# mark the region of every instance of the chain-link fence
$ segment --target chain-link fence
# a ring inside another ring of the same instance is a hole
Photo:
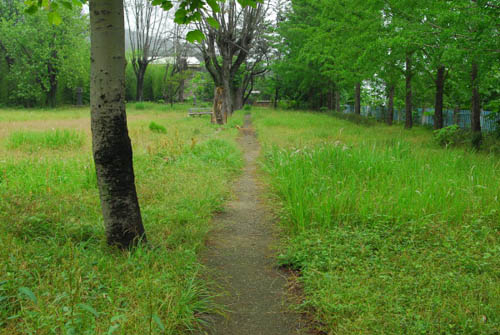
[[[457,111],[449,110],[443,110],[443,121],[445,127],[455,124],[459,125],[462,129],[471,129],[471,112],[468,110],[461,110]],[[500,128],[500,113],[496,113],[488,111],[481,111],[481,129],[487,132],[494,131]],[[414,124],[433,126],[434,124],[434,109],[426,109],[424,113],[423,108],[418,108],[413,111],[413,120]],[[361,115],[374,118],[381,121],[387,119],[387,110],[383,107],[361,106]],[[406,117],[404,110],[394,109],[394,115],[393,120],[396,122],[404,122]],[[354,105],[345,105],[343,111],[345,113],[354,113]]]

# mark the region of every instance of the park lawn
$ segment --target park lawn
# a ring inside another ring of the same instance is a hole
[[[433,142],[431,131],[419,127],[407,132],[399,125],[359,125],[324,114],[256,109],[252,113],[259,138],[263,145],[262,166],[280,208],[279,213],[284,231],[283,247],[279,257],[279,264],[300,271],[299,279],[304,291],[304,299],[298,308],[309,313],[317,323],[317,328],[327,334],[491,334],[499,334],[500,324],[500,157],[458,149],[442,149]]]
[[[235,142],[238,133],[234,126],[243,122],[242,114],[236,114],[225,128],[212,126],[208,118],[187,118],[186,113],[187,105],[174,107],[146,104],[144,109],[136,109],[134,105],[129,105],[129,131],[133,145],[137,188],[149,244],[131,253],[112,250],[106,246],[91,151],[89,108],[64,108],[55,111],[37,110],[0,110],[0,334],[181,334],[200,327],[200,314],[217,310],[202,274],[204,270],[197,256],[210,225],[212,213],[223,210],[224,201],[230,196],[230,184],[242,167],[242,158]],[[148,127],[152,121],[166,129],[165,133],[152,132]]]

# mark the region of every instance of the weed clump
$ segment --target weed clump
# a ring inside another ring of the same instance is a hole
[[[156,123],[157,122],[151,121],[149,125],[149,129],[153,132],[157,133],[166,134],[166,132],[167,132],[165,127],[161,125]]]
[[[450,125],[452,126],[445,127],[441,129],[435,130],[433,133],[435,142],[441,146],[447,147],[451,146],[455,146],[461,144],[465,142],[465,132],[461,130],[458,125]]]
[[[145,108],[145,104],[141,102],[135,104],[135,109],[138,110],[144,110]]]

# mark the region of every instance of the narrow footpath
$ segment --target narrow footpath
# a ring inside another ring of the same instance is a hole
[[[215,230],[209,237],[203,261],[212,271],[216,281],[221,287],[221,295],[216,301],[227,309],[226,317],[214,316],[206,334],[219,335],[290,335],[300,334],[300,317],[287,311],[286,294],[286,276],[277,269],[271,248],[275,242],[272,225],[272,216],[261,202],[259,186],[256,175],[256,160],[259,154],[260,146],[251,125],[250,116],[247,114],[239,143],[244,153],[246,164],[243,173],[234,186],[235,200],[229,202],[224,213],[215,218]]]

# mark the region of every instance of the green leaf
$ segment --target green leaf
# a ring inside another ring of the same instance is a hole
[[[208,5],[212,8],[213,11],[217,13],[218,12],[220,12],[220,7],[217,2],[216,0],[207,0]]]
[[[48,17],[49,23],[50,23],[54,25],[58,25],[62,23],[62,19],[60,15],[57,11],[51,11],[48,13]]]
[[[188,32],[186,38],[189,42],[193,43],[196,41],[200,43],[205,39],[205,35],[199,30],[195,30]]]
[[[31,5],[25,9],[25,13],[30,14],[35,14],[37,12],[38,8],[38,6],[33,4],[34,5]]]
[[[97,318],[99,317],[99,313],[91,306],[87,304],[82,303],[80,303],[76,305],[86,311],[91,313],[92,314]]]
[[[71,2],[67,1],[61,1],[61,4],[68,9],[71,10],[73,6],[72,6]]]
[[[21,287],[17,290],[23,295],[24,295],[36,304],[37,303],[37,299],[35,294],[29,288],[25,287]]]
[[[187,19],[187,17],[186,19],[188,13],[186,9],[180,8],[175,13],[174,23],[182,24],[186,23]]]
[[[165,330],[165,328],[161,320],[158,315],[155,314],[154,313],[152,317],[153,319],[160,329],[160,330],[164,332]]]
[[[209,16],[206,20],[208,24],[214,28],[215,29],[219,29],[220,25],[218,21],[214,18],[210,17]]]

